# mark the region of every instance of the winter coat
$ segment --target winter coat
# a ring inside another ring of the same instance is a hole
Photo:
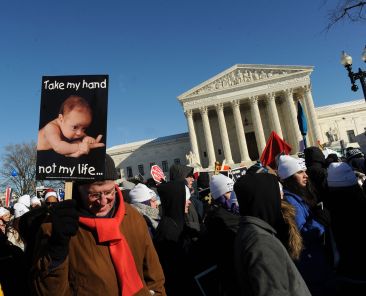
[[[303,239],[304,248],[301,254],[299,261],[295,261],[299,270],[313,295],[332,295],[333,289],[333,282],[335,278],[331,263],[326,253],[325,236],[326,230],[324,226],[315,220],[312,212],[306,202],[299,196],[284,189],[284,199],[294,207],[296,211],[295,221]]]
[[[276,231],[266,222],[258,218],[249,216],[241,217],[240,227],[235,242],[235,260],[238,277],[238,282],[240,286],[240,290],[237,295],[242,295],[249,296],[253,295],[258,296],[265,295],[298,296],[311,295],[304,281],[290,257],[284,245],[275,237]]]
[[[309,291],[303,279],[297,269],[284,245],[288,244],[288,237],[286,224],[281,211],[281,199],[280,190],[277,177],[264,173],[262,174],[245,175],[238,179],[234,185],[234,189],[239,203],[239,211],[242,216],[239,229],[235,243],[235,259],[238,282],[240,286],[240,295],[310,295]],[[282,239],[286,235],[286,242],[281,242],[278,238]]]
[[[207,245],[205,254],[209,253],[207,260],[211,260],[213,266],[217,264],[220,280],[227,295],[237,295],[238,286],[235,279],[234,258],[234,240],[239,227],[240,216],[234,214],[228,210],[217,204],[213,204],[207,214],[205,221],[207,232],[203,239]]]
[[[120,295],[120,291],[116,274],[112,261],[108,245],[97,243],[93,233],[88,229],[80,225],[77,234],[70,239],[69,246],[69,253],[66,259],[58,266],[53,269],[48,268],[52,265],[51,259],[46,252],[47,241],[51,234],[51,223],[42,223],[38,246],[35,247],[37,256],[33,267],[32,284],[34,291],[37,295]],[[165,295],[164,284],[164,276],[144,219],[133,207],[125,202],[125,216],[120,226],[120,230],[123,234],[131,250],[136,266],[144,287],[135,295],[142,295],[151,296],[150,290],[154,291],[156,295]]]
[[[340,258],[339,259],[338,272],[343,275],[356,278],[361,278],[366,281],[366,243],[364,237],[362,235],[366,228],[366,196],[358,184],[357,185],[345,187],[335,187],[329,188],[329,194],[325,202],[330,212],[334,237],[339,253]]]

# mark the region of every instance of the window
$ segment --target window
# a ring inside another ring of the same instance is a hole
[[[356,139],[354,132],[354,130],[347,130],[348,142],[350,143],[357,142]]]
[[[162,160],[162,168],[163,172],[168,172],[168,161],[164,160],[163,162]]]
[[[133,174],[132,167],[126,167],[127,172],[127,176],[128,178],[132,178],[133,176]]]
[[[174,164],[180,164],[180,160],[181,159],[178,158],[174,159]]]
[[[143,176],[144,176],[144,168],[143,164],[139,164],[141,165],[138,165],[138,170],[140,175]]]
[[[207,154],[205,150],[203,153],[204,157],[207,157]]]
[[[220,149],[218,149],[218,155],[221,155],[222,154],[222,150]]]
[[[152,166],[155,165],[155,162],[151,162],[150,165],[150,170]]]

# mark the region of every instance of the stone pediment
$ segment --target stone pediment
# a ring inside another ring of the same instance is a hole
[[[186,92],[177,98],[181,101],[196,96],[207,95],[211,93],[220,92],[227,89],[250,86],[255,86],[256,84],[269,83],[273,80],[286,80],[286,78],[292,78],[300,74],[310,74],[314,68],[310,66],[287,66],[265,65],[248,65],[238,64],[224,71]]]

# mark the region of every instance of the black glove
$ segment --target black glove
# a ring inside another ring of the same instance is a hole
[[[71,236],[75,235],[78,229],[78,220],[79,216],[76,207],[76,201],[72,200],[68,200],[52,205],[49,209],[49,213],[51,218],[52,226],[52,234],[49,241],[49,254],[52,259],[54,263],[62,263],[65,259],[68,253],[68,247],[69,241]]]
[[[326,227],[329,228],[331,224],[331,219],[330,212],[325,208],[321,208],[323,207],[319,205],[312,208],[312,212],[315,220],[317,221]]]

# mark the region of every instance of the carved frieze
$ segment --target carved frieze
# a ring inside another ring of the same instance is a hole
[[[240,69],[240,68],[228,73],[203,87],[190,94],[192,96],[194,96],[212,92],[240,85],[248,84],[263,80],[271,79],[275,78],[284,77],[290,74],[298,72],[298,70],[294,70],[288,69],[289,70],[275,69]]]

